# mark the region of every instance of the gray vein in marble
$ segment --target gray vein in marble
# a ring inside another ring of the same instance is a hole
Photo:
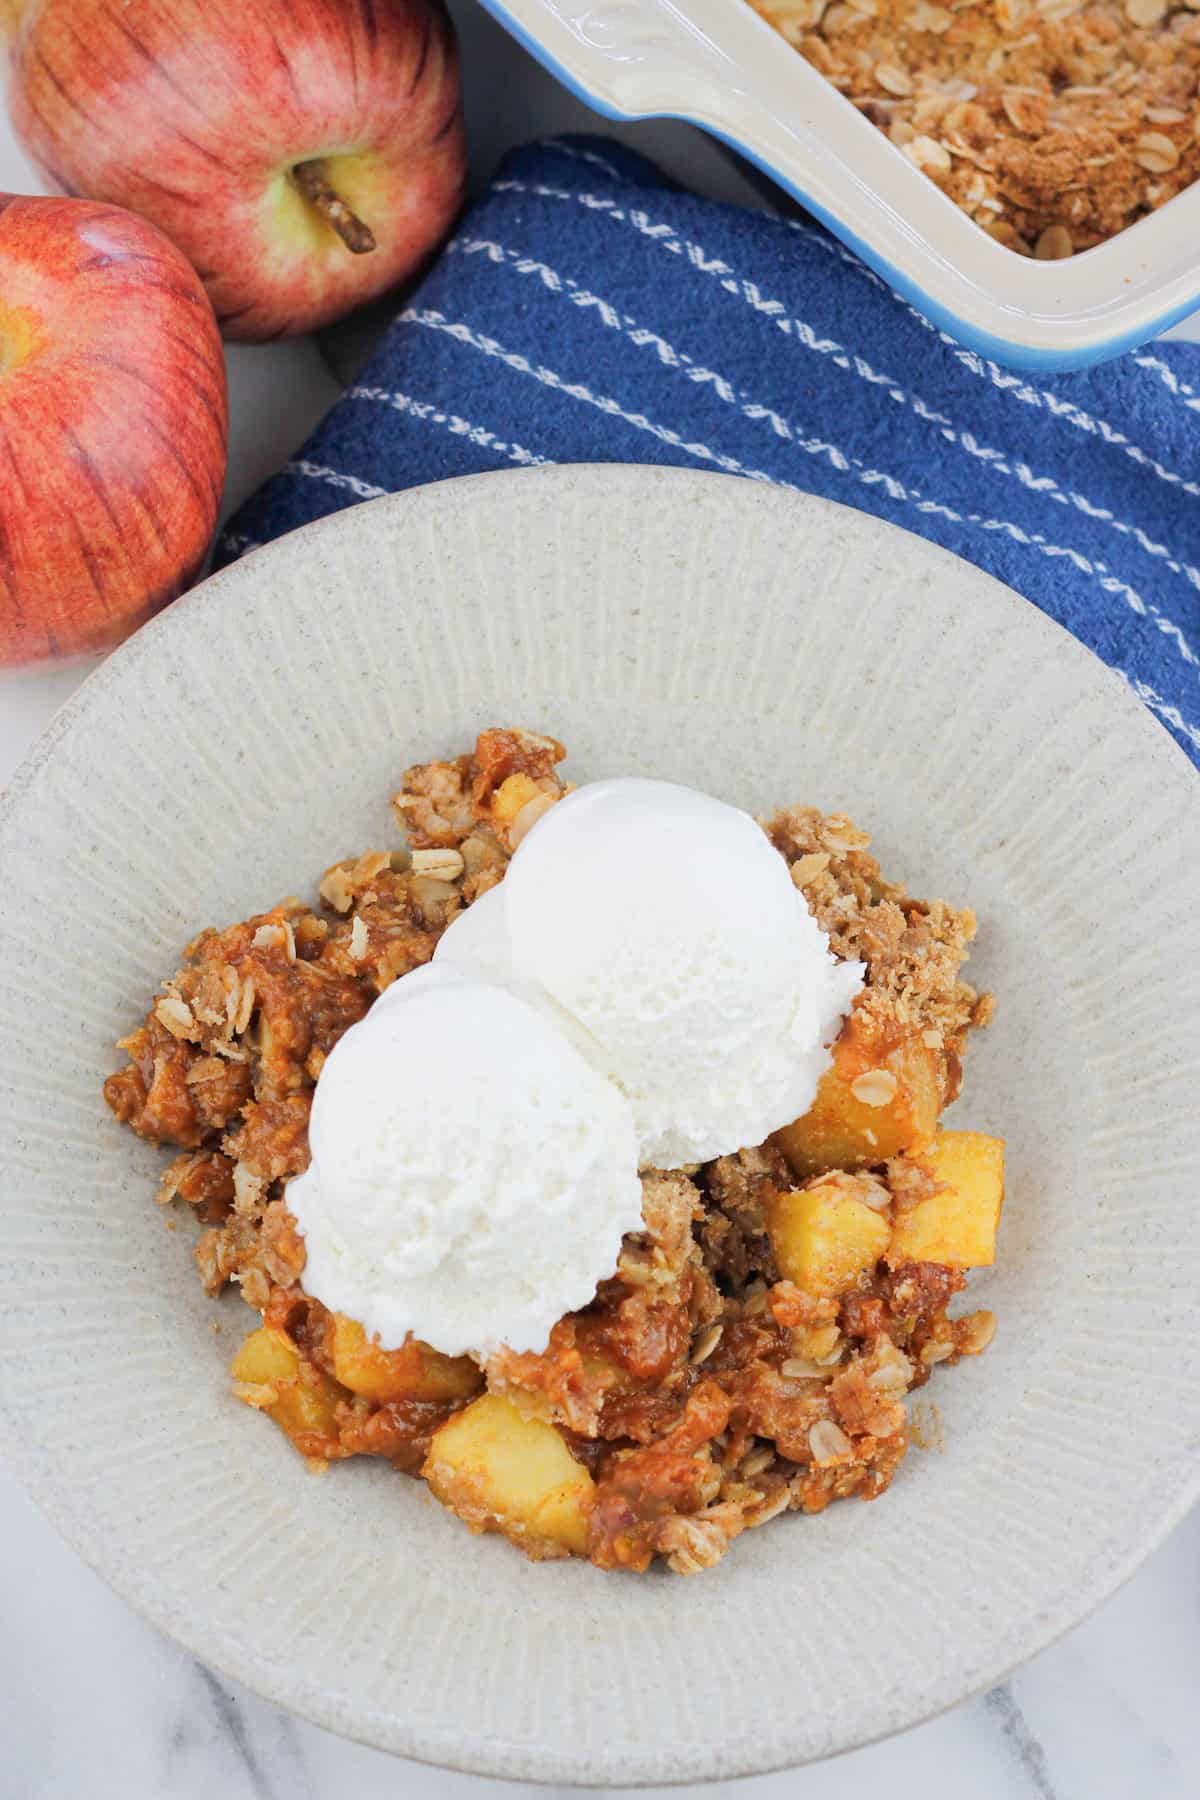
[[[998,1723],[1007,1746],[1027,1777],[1030,1789],[1041,1800],[1056,1800],[1056,1792],[1050,1773],[1046,1753],[1041,1743],[1031,1729],[1009,1683],[1005,1682],[984,1696],[984,1706]]]
[[[277,1719],[277,1729],[291,1770],[287,1790],[288,1800],[319,1800],[306,1761],[298,1723],[290,1714],[281,1712]]]
[[[256,1800],[284,1800],[283,1794],[268,1777],[252,1744],[237,1701],[225,1689],[217,1677],[202,1664],[196,1662],[195,1667],[203,1682],[220,1725],[249,1775]]]

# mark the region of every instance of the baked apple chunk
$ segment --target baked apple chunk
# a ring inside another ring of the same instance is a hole
[[[945,1051],[926,1042],[923,1034],[914,1032],[887,1039],[865,1030],[854,1013],[833,1049],[833,1062],[820,1081],[814,1103],[807,1113],[775,1134],[774,1141],[799,1180],[831,1170],[869,1167],[917,1151],[932,1140],[940,1112],[951,1096],[951,1072]]]
[[[436,1497],[477,1531],[498,1530],[536,1559],[586,1553],[588,1517],[594,1486],[590,1473],[573,1458],[561,1434],[552,1425],[524,1416],[508,1398],[487,1392],[450,1418],[434,1435],[423,1473]]]

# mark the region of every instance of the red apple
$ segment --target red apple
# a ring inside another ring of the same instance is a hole
[[[113,201],[154,220],[189,257],[209,290],[222,329],[231,337],[261,341],[318,327],[398,283],[417,268],[446,232],[462,199],[465,171],[455,36],[441,0],[27,0],[0,0],[11,31],[11,107],[14,127],[33,156],[65,191]]]
[[[227,416],[224,356],[212,308],[191,266],[159,229],[130,213],[92,201],[0,195],[0,668],[83,655],[116,643],[188,585],[203,559],[215,525],[225,472]]]

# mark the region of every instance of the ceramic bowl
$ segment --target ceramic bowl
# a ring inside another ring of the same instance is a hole
[[[1179,1518],[1198,1488],[1200,1130],[1194,1021],[1200,1014],[1200,784],[1177,748],[1111,673],[1013,592],[914,536],[817,499],[690,471],[578,467],[478,476],[355,507],[275,543],[207,582],[116,652],[58,716],[0,804],[0,1396],[5,1449],[63,1533],[125,1598],[211,1665],[326,1726],[413,1757],[495,1775],[611,1785],[733,1776],[817,1758],[904,1727],[999,1679],[1110,1593]],[[315,1478],[272,1426],[230,1397],[227,1364],[254,1317],[236,1295],[205,1301],[190,1256],[193,1227],[152,1204],[161,1154],[116,1126],[100,1100],[115,1048],[194,932],[302,892],[339,856],[396,842],[386,800],[409,762],[461,750],[489,722],[520,722],[563,738],[575,780],[630,772],[684,781],[761,811],[799,798],[847,812],[872,830],[884,867],[917,891],[975,905],[981,924],[972,977],[999,993],[999,1017],[974,1048],[954,1121],[1007,1137],[1009,1181],[997,1266],[970,1284],[1000,1323],[987,1355],[936,1375],[919,1399],[926,1429],[885,1498],[782,1519],[741,1539],[717,1569],[695,1578],[605,1576],[583,1562],[531,1565],[499,1538],[474,1538],[416,1483],[361,1459]]]

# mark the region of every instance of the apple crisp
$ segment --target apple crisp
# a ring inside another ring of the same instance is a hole
[[[1019,253],[1055,260],[1100,243],[1181,192],[1200,174],[1200,0],[918,0],[749,0],[757,12],[843,93],[988,234]]]
[[[737,1536],[786,1512],[816,1513],[838,1498],[876,1499],[892,1481],[909,1445],[905,1399],[943,1365],[984,1351],[996,1327],[990,1311],[950,1312],[971,1268],[991,1263],[1003,1192],[1000,1140],[939,1128],[940,1113],[958,1094],[967,1040],[993,1006],[960,977],[975,925],[971,912],[913,898],[882,876],[865,834],[843,816],[795,806],[761,822],[839,956],[863,959],[867,975],[809,1113],[764,1143],[686,1170],[642,1171],[643,1229],[624,1238],[615,1267],[590,1304],[558,1321],[543,1352],[450,1357],[414,1340],[386,1351],[355,1320],[330,1311],[304,1290],[305,1244],[288,1209],[287,1182],[307,1168],[311,1096],[331,1048],[389,984],[428,961],[449,921],[500,880],[523,833],[566,792],[556,740],[522,731],[484,730],[470,754],[409,769],[392,804],[409,848],[366,852],[326,870],[314,906],[295,899],[195,940],[123,1047],[129,1063],[104,1083],[108,1106],[141,1137],[177,1150],[160,1182],[159,1202],[183,1202],[202,1227],[194,1253],[208,1295],[233,1284],[260,1318],[233,1362],[235,1396],[270,1417],[314,1467],[367,1455],[424,1480],[474,1531],[498,1530],[536,1559],[579,1554],[603,1569],[645,1571],[656,1558],[684,1575],[713,1566]]]

